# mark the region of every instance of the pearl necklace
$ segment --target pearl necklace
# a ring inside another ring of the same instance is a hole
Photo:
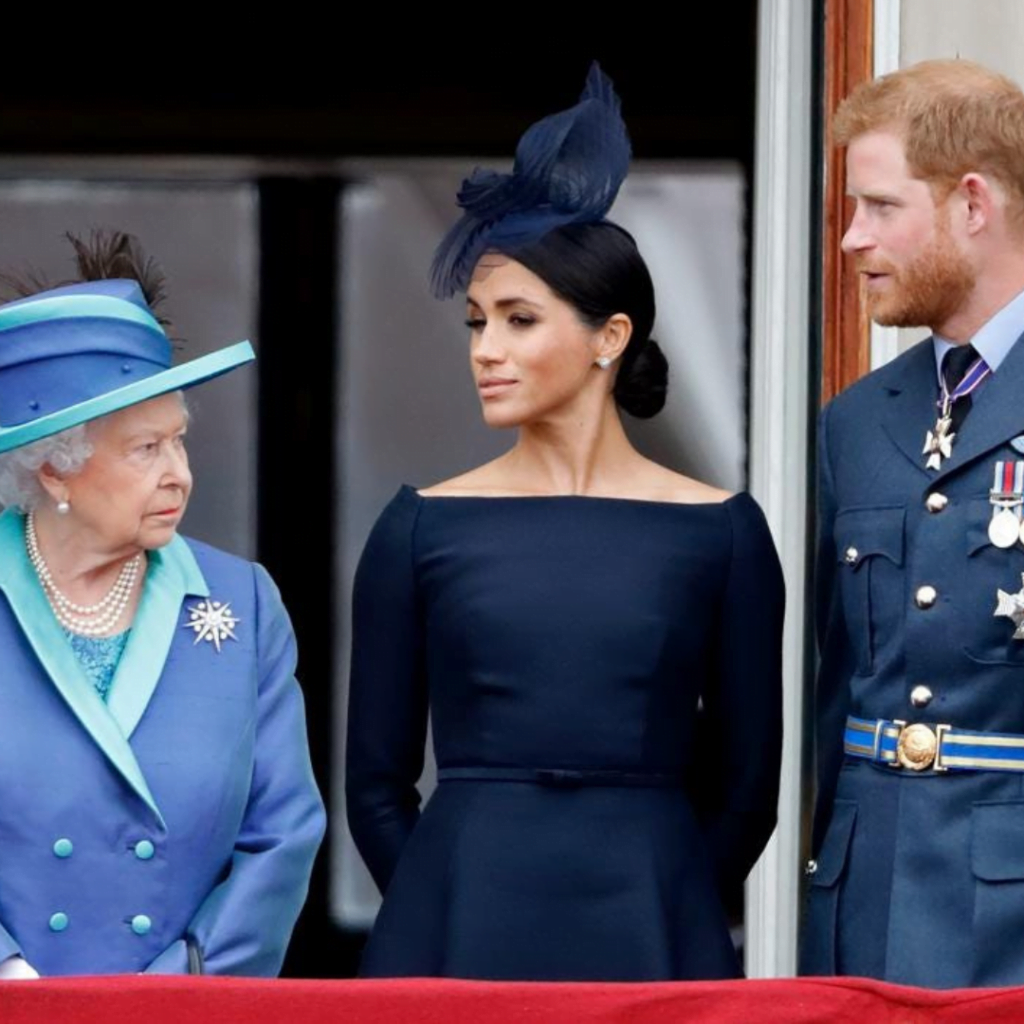
[[[108,633],[122,616],[131,598],[142,561],[141,552],[125,562],[111,588],[102,600],[92,605],[81,605],[71,601],[57,587],[39,548],[33,513],[29,512],[26,521],[25,535],[28,557],[46,594],[56,618],[62,627],[80,635],[96,637]]]

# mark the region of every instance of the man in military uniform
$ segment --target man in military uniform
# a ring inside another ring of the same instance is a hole
[[[930,987],[1024,984],[1024,452],[1024,93],[1012,81],[969,62],[934,60],[861,85],[839,108],[833,126],[835,142],[846,147],[848,186],[856,208],[842,245],[862,275],[869,313],[880,325],[927,326],[934,335],[849,388],[824,410],[820,424],[819,619],[822,658],[816,696],[819,791],[802,956],[803,973],[859,975]]]

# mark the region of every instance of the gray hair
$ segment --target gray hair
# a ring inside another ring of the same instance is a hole
[[[17,508],[24,512],[31,511],[49,498],[37,475],[43,465],[48,464],[60,474],[73,475],[81,471],[94,449],[88,438],[88,431],[107,417],[103,416],[0,455],[0,506]],[[192,414],[183,391],[172,392],[178,396],[187,423],[191,420]]]
[[[82,470],[93,449],[86,436],[87,424],[81,424],[56,434],[0,455],[0,505],[17,508],[25,512],[32,510],[49,497],[38,480],[38,472],[44,464],[49,464],[60,473],[73,474]]]

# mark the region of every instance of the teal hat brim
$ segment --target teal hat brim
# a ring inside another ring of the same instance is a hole
[[[156,373],[125,386],[19,425],[0,429],[0,454],[53,435],[67,429],[130,406],[173,391],[189,388],[226,373],[255,359],[253,348],[248,341],[242,341],[212,353]]]

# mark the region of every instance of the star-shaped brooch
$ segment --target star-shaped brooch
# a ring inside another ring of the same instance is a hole
[[[210,600],[205,600],[187,609],[189,613],[189,620],[182,627],[194,630],[196,634],[194,645],[203,640],[213,643],[219,654],[221,650],[221,642],[229,638],[238,642],[233,630],[240,620],[232,614],[230,603]]]
[[[1024,573],[1022,573],[1022,588],[1019,592],[1011,594],[999,589],[997,591],[997,607],[994,613],[996,617],[1005,616],[1012,620],[1016,628],[1013,636],[1013,640],[1024,640]]]

